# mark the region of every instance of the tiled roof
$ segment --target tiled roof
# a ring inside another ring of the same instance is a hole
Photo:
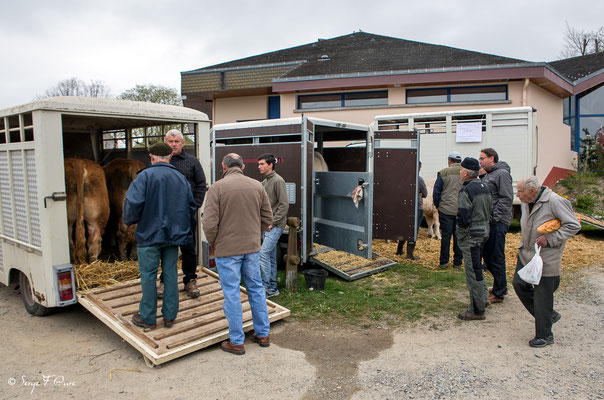
[[[598,53],[592,54],[570,58],[552,62],[549,63],[553,68],[572,81],[576,81],[598,71],[604,70],[604,52],[600,52]]]
[[[526,61],[444,46],[412,41],[362,32],[356,32],[351,34],[286,49],[245,58],[181,73],[182,79],[182,92],[226,90],[240,88],[270,87],[272,79],[297,78],[311,76],[383,72],[390,71],[497,65],[524,64]],[[219,72],[223,73],[222,79]]]

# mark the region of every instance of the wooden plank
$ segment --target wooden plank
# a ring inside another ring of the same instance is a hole
[[[157,326],[146,330],[131,323],[131,315],[138,311],[138,304],[142,296],[139,280],[122,283],[109,288],[97,289],[77,293],[79,302],[94,315],[139,351],[154,364],[158,365],[168,361],[219,342],[228,338],[228,323],[222,310],[223,296],[219,283],[218,275],[204,268],[199,273],[198,280],[201,294],[198,298],[190,299],[183,290],[179,294],[179,312],[174,326],[170,328],[164,327],[161,311],[162,301],[158,299]],[[245,289],[241,288],[243,326],[245,333],[253,328],[250,306]],[[290,314],[288,310],[271,301],[267,301],[270,323],[286,317]]]

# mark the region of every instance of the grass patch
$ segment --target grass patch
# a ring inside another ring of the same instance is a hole
[[[292,318],[329,320],[333,322],[356,324],[363,326],[370,326],[372,321],[381,321],[391,325],[399,325],[404,322],[417,320],[423,317],[440,315],[444,312],[459,312],[466,306],[465,271],[449,269],[436,271],[414,264],[398,264],[389,270],[354,281],[348,282],[331,275],[326,280],[325,291],[311,291],[306,288],[303,274],[298,274],[298,293],[291,293],[284,288],[284,271],[279,271],[278,276],[280,295],[271,299],[291,310]]]

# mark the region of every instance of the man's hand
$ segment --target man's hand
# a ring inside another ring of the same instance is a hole
[[[535,243],[540,246],[543,247],[548,247],[548,243],[545,235],[542,235],[537,238]]]
[[[266,230],[266,231],[270,231],[271,230],[273,226],[271,225],[269,225],[267,229]]]

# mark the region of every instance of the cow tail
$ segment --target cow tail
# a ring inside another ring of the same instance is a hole
[[[85,163],[79,159],[74,169],[76,185],[76,193],[77,215],[75,225],[75,245],[76,249],[75,254],[76,263],[87,263],[87,252],[85,231],[84,218],[84,184],[86,177]]]

